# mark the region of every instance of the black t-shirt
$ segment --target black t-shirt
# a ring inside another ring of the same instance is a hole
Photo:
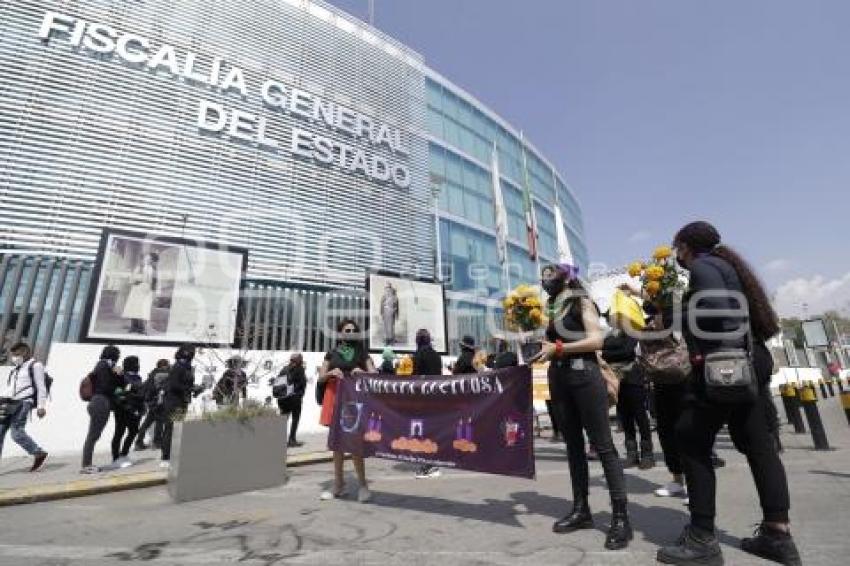
[[[559,340],[565,343],[578,341],[587,337],[582,314],[582,305],[580,296],[575,298],[567,299],[569,301],[559,319],[550,321],[546,331],[546,339],[551,342]],[[559,358],[558,361],[566,361],[577,358],[581,358],[596,363],[596,352],[585,352],[576,354],[567,354]],[[555,302],[555,298],[550,297],[549,304],[551,305]]]

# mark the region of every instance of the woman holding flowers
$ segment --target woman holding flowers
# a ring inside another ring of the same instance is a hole
[[[612,550],[625,548],[633,536],[627,512],[627,499],[623,470],[614,445],[608,420],[608,399],[605,382],[599,368],[597,352],[604,346],[598,311],[579,281],[577,268],[568,264],[546,266],[542,272],[542,285],[548,296],[546,303],[549,322],[541,352],[530,361],[549,360],[548,379],[552,400],[562,416],[573,492],[573,508],[571,513],[556,522],[553,527],[555,533],[565,533],[594,527],[588,500],[588,464],[585,451],[584,430],[596,448],[604,470],[613,508],[612,521],[606,537],[605,547]]]

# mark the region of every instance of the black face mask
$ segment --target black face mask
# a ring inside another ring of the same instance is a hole
[[[559,294],[564,290],[566,282],[563,277],[556,277],[549,279],[545,279],[541,281],[541,285],[545,292],[550,296],[555,296]]]

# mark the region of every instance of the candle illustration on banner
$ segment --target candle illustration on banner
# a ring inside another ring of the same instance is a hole
[[[367,442],[374,443],[380,442],[382,438],[381,430],[381,421],[382,417],[381,415],[377,415],[373,412],[368,420],[367,431],[364,436],[364,440]]]
[[[473,436],[472,417],[466,418],[468,419],[460,418],[456,426],[456,437],[453,443],[454,449],[461,452],[473,453],[477,451],[477,446],[473,440]]]

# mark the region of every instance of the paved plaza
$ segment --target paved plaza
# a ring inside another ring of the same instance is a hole
[[[441,478],[417,481],[410,466],[375,460],[367,462],[374,492],[374,502],[364,505],[350,499],[322,503],[317,496],[332,476],[329,463],[291,469],[287,484],[280,488],[179,505],[171,503],[164,486],[96,496],[0,509],[0,565],[190,564],[421,565],[456,565],[653,564],[657,545],[675,539],[687,516],[682,500],[655,498],[653,490],[668,479],[664,468],[627,472],[635,540],[625,552],[603,551],[604,529],[610,517],[600,465],[592,463],[591,501],[598,529],[566,535],[554,535],[550,524],[568,510],[569,479],[563,446],[542,438],[537,445],[538,479],[530,481],[456,471],[444,472]],[[784,461],[791,479],[793,530],[806,565],[846,565],[850,547],[846,526],[850,520],[850,430],[835,398],[819,402],[835,449],[826,453],[811,450],[811,436],[784,433]],[[733,449],[727,435],[722,434],[716,447],[729,464],[719,471],[718,521],[727,565],[764,564],[736,550],[741,536],[748,536],[759,517],[756,493],[744,458]]]

